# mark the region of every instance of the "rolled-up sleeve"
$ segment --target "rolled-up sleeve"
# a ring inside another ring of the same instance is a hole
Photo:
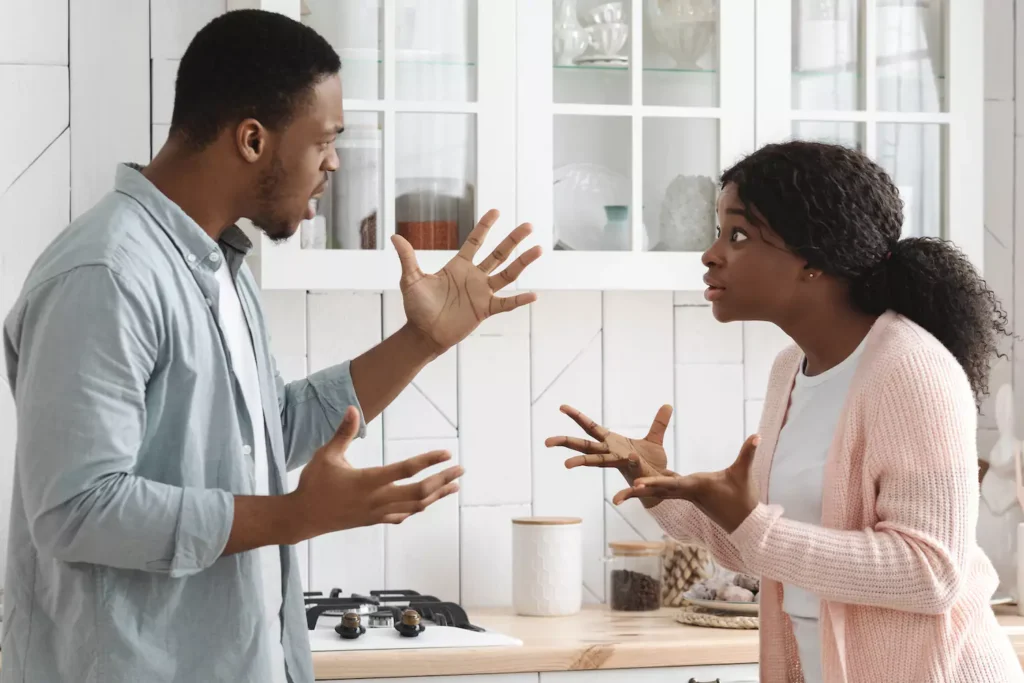
[[[350,373],[350,363],[346,361],[313,374],[305,379],[285,384],[279,374],[275,371],[288,469],[293,470],[306,464],[316,450],[332,437],[348,407],[353,405],[358,409],[360,422],[357,438],[365,437],[366,427]]]
[[[225,490],[176,487],[134,475],[138,453],[146,431],[146,385],[158,361],[160,333],[152,311],[157,310],[140,287],[104,266],[82,266],[41,285],[29,296],[17,327],[19,355],[16,387],[18,439],[16,449],[17,477],[33,541],[39,551],[61,560],[164,573],[180,578],[208,567],[223,553],[233,520],[233,496]]]

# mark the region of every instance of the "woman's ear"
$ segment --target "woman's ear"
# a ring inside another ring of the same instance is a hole
[[[803,278],[811,281],[815,280],[820,279],[823,273],[822,269],[812,268],[809,264],[805,264],[804,267]]]

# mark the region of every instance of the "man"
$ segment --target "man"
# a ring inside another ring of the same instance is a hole
[[[119,166],[114,190],[55,240],[36,263],[3,330],[8,372],[17,405],[18,434],[5,601],[2,680],[62,682],[313,681],[294,544],[330,531],[381,523],[397,523],[456,490],[460,469],[454,466],[413,484],[397,483],[450,458],[446,452],[427,453],[389,466],[356,470],[344,460],[345,449],[429,361],[467,336],[488,315],[530,303],[534,295],[493,296],[540,254],[530,249],[503,271],[494,273],[530,230],[521,225],[477,266],[472,258],[498,214],[487,213],[454,259],[439,274],[423,275],[408,242],[396,237],[407,323],[400,331],[354,360],[285,386],[275,370],[257,290],[243,259],[251,245],[234,223],[245,216],[274,240],[292,235],[338,163],[333,142],[344,126],[338,56],[317,33],[279,14],[243,10],[220,16],[198,33],[180,63],[170,139],[148,167]],[[306,465],[296,491],[285,492],[286,470]]]

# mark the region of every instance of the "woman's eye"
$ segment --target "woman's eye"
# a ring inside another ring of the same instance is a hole
[[[739,230],[734,230],[730,237],[730,241],[737,242],[745,241],[749,238],[743,231]]]
[[[720,238],[722,233],[720,226],[716,226],[715,231],[715,238],[716,240]]]

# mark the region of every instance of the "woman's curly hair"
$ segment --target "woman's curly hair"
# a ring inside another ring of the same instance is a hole
[[[916,322],[943,343],[965,370],[977,401],[987,394],[990,362],[998,353],[997,335],[1009,335],[1007,315],[996,296],[963,253],[949,241],[928,237],[900,238],[904,207],[897,188],[885,170],[860,151],[820,142],[792,141],[764,146],[722,174],[722,187],[733,183],[752,223],[757,224],[754,207],[793,252],[807,260],[809,266],[848,280],[853,304],[867,313],[877,315],[891,309]]]

